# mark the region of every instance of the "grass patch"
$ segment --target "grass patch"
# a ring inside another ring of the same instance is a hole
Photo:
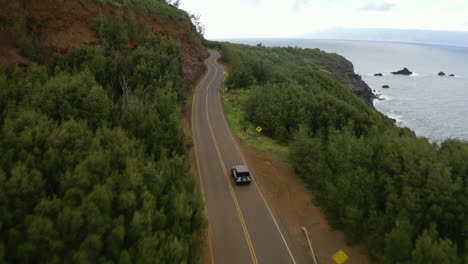
[[[225,114],[230,127],[234,134],[249,146],[254,148],[262,152],[272,152],[278,155],[281,159],[286,160],[288,155],[288,147],[284,145],[279,144],[274,140],[255,130],[257,126],[246,121],[244,117],[245,113],[243,109],[244,100],[248,97],[250,90],[240,89],[225,91],[222,94],[224,109]]]
[[[111,4],[120,8],[121,7],[123,7],[123,4],[113,1],[110,1]]]

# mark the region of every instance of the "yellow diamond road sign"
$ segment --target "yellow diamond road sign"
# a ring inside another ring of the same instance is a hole
[[[259,134],[262,130],[262,129],[259,125],[256,129],[256,130]]]
[[[335,253],[332,257],[332,258],[336,263],[341,264],[345,262],[349,257],[346,255],[344,251],[340,250],[339,251]]]

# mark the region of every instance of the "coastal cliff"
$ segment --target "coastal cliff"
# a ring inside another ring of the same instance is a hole
[[[337,55],[338,59],[334,59],[327,64],[327,70],[332,73],[331,77],[338,81],[346,88],[356,95],[364,99],[369,105],[373,105],[373,100],[376,98],[368,84],[363,81],[360,75],[355,73],[353,64],[345,58],[341,56]]]

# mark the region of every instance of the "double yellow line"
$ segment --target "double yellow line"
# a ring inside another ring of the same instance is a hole
[[[191,126],[192,134],[194,145],[194,152],[196,160],[198,176],[199,176],[200,186],[203,197],[204,203],[204,214],[206,219],[208,219],[208,209],[206,205],[206,196],[204,191],[203,182],[201,175],[200,166],[199,160],[197,152],[197,144],[194,127],[193,123],[194,119],[194,107],[195,103],[196,93],[194,93],[194,95],[192,99],[191,120]],[[214,264],[214,257],[211,238],[211,229],[209,221],[208,222],[208,248],[209,246],[211,264]],[[208,70],[208,71],[205,76],[209,76],[209,68]]]
[[[251,241],[250,235],[247,227],[237,198],[228,175],[228,171],[225,165],[212,127],[209,116],[208,106],[208,102],[209,88],[214,80],[218,71],[216,66],[212,66],[215,68],[215,72],[213,76],[209,82],[207,88],[205,100],[206,100],[206,105],[205,109],[206,113],[206,118],[212,140],[213,141],[218,158],[223,170],[223,173],[228,184],[229,190],[235,206],[245,237],[251,256],[253,264],[258,264],[258,262],[253,245]],[[210,242],[210,249],[212,256],[212,263],[213,261],[213,255],[212,248]],[[193,104],[192,106],[192,118],[193,116]],[[195,102],[195,97],[193,98],[194,102]],[[197,165],[198,163],[198,156],[197,158]]]
[[[258,185],[255,179],[255,177],[253,177],[252,180],[269,213],[275,225],[288,252],[290,257],[293,264],[296,264],[296,261],[281,230],[278,223],[275,218],[270,207]],[[235,139],[230,128],[229,127],[225,118],[225,116],[223,113],[222,117],[224,124],[229,132],[230,137],[237,150],[240,155],[242,160],[243,160],[244,164],[248,165],[247,164],[246,160]],[[252,176],[254,176],[254,172],[252,167],[251,172]],[[217,72],[217,68],[215,65],[215,73]],[[220,103],[222,105],[221,101],[221,97],[219,97]],[[217,155],[220,156],[220,154]],[[211,125],[210,128],[211,130]]]
[[[254,170],[252,167],[248,167],[250,168],[250,172],[252,176],[252,180],[266,207],[279,233],[288,252],[290,257],[293,264],[296,264],[296,261],[281,230],[278,223],[275,218],[263,194],[254,177]],[[244,156],[237,143],[227,122],[224,113],[222,116],[225,125],[229,132],[230,136],[231,139],[242,159],[244,163],[244,164],[248,165]],[[218,99],[220,100],[220,104],[222,105],[221,101],[221,97]]]

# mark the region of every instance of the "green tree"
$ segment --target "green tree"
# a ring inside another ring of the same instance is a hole
[[[439,263],[443,264],[447,263],[460,263],[457,260],[457,250],[455,245],[449,240],[444,239],[440,238],[437,232],[433,226],[428,230],[426,230],[417,238],[415,247],[411,254],[412,258],[411,263],[417,263],[415,264],[424,263]]]

